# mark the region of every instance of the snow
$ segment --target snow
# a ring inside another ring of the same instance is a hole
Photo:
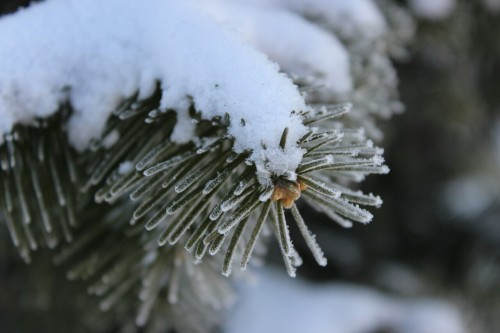
[[[206,1],[206,6],[216,20],[224,24],[241,36],[258,50],[265,54],[273,61],[279,64],[281,69],[288,73],[301,78],[311,78],[318,85],[325,85],[332,93],[345,94],[352,90],[352,80],[350,73],[349,55],[339,40],[331,33],[322,29],[290,11],[282,10],[278,8],[267,8],[260,6],[252,6],[245,3],[239,4],[227,1],[212,1]]]
[[[409,5],[413,12],[418,16],[425,19],[432,20],[440,20],[444,19],[449,16],[456,6],[456,0],[410,0]]]
[[[270,174],[281,175],[295,170],[302,157],[303,151],[293,143],[307,132],[297,112],[307,109],[303,97],[287,76],[279,72],[278,66],[245,42],[238,34],[211,18],[209,5],[192,0],[176,1],[151,0],[144,2],[129,0],[50,0],[30,7],[0,19],[0,128],[2,134],[9,132],[15,123],[30,123],[37,117],[46,117],[54,113],[60,104],[69,100],[75,110],[69,122],[69,140],[77,150],[85,150],[92,138],[98,138],[110,113],[122,99],[138,91],[142,98],[152,93],[156,80],[160,80],[164,94],[161,103],[163,109],[176,109],[180,119],[172,138],[182,142],[193,138],[193,124],[186,115],[192,102],[205,119],[229,114],[233,120],[227,132],[235,138],[234,151],[252,150],[250,159],[256,163],[261,183],[269,181]],[[284,151],[278,147],[284,127],[289,127],[288,141]],[[331,38],[325,48],[331,48],[335,43]],[[315,33],[316,38],[326,38],[319,33]]]
[[[384,33],[387,29],[387,25],[383,15],[373,0],[238,0],[242,2],[258,4],[264,6],[271,6],[289,9],[313,18],[318,18],[330,27],[342,32],[345,36],[354,36],[358,33],[370,38],[376,38]]]
[[[330,284],[313,285],[299,279],[292,279],[264,269],[260,271],[258,284],[253,286],[242,286],[239,303],[227,318],[225,333],[240,333],[275,332],[300,333],[306,332],[325,333],[357,333],[374,332],[383,328],[391,332],[400,333],[427,333],[431,332],[448,333],[464,333],[465,329],[457,309],[448,302],[431,298],[407,300],[386,295],[371,288],[338,283]]]

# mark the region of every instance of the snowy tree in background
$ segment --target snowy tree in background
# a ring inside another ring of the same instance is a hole
[[[346,228],[356,222],[369,223],[373,216],[364,206],[380,207],[380,197],[358,191],[356,183],[363,181],[367,175],[388,173],[380,148],[373,145],[384,137],[377,122],[403,110],[397,91],[397,75],[390,59],[404,59],[415,29],[410,14],[393,1],[350,0],[190,1],[48,0],[0,18],[0,155],[1,217],[21,258],[37,267],[37,249],[50,249],[50,260],[64,270],[68,279],[81,281],[88,293],[96,296],[107,315],[95,314],[85,298],[79,303],[90,318],[78,318],[89,331],[149,331],[210,332],[220,325],[220,315],[236,298],[228,278],[236,265],[243,270],[262,261],[275,238],[288,273],[292,277],[303,261],[292,242],[291,230],[299,232],[319,266],[327,265],[325,256],[301,211],[304,203]]]

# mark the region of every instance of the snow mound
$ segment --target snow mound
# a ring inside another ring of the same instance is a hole
[[[92,138],[99,137],[110,114],[123,99],[139,91],[139,97],[144,98],[152,93],[158,80],[163,91],[161,108],[176,110],[179,120],[172,139],[182,142],[192,139],[194,126],[188,117],[188,107],[193,104],[205,119],[228,114],[233,121],[227,132],[235,138],[235,152],[250,150],[264,183],[270,173],[279,175],[295,170],[304,152],[294,143],[307,132],[298,113],[307,109],[304,98],[290,79],[279,71],[279,67],[251,46],[240,35],[215,20],[207,3],[190,0],[178,1],[153,0],[142,2],[131,0],[51,0],[31,7],[0,19],[0,130],[2,134],[9,132],[16,123],[31,123],[35,119],[53,114],[61,103],[69,101],[75,110],[69,122],[69,140],[77,150],[85,150]],[[278,148],[281,135],[286,126],[289,130],[286,149]],[[325,47],[332,47],[336,42],[330,38]],[[317,38],[327,38],[316,32]]]

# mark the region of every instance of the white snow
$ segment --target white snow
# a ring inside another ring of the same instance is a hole
[[[413,12],[418,16],[425,19],[432,20],[440,20],[444,19],[449,16],[456,6],[456,0],[409,0],[409,5]]]
[[[15,123],[31,123],[35,117],[45,117],[55,112],[59,104],[69,99],[75,111],[69,122],[69,137],[73,146],[80,150],[85,149],[91,139],[99,136],[110,113],[122,99],[138,91],[143,98],[151,93],[156,81],[160,79],[164,93],[161,105],[164,109],[172,108],[178,112],[181,120],[174,132],[174,139],[184,141],[192,138],[192,124],[186,115],[188,107],[192,102],[207,120],[218,115],[230,114],[232,121],[228,133],[235,137],[235,151],[252,150],[251,160],[256,163],[261,183],[266,182],[270,173],[282,174],[295,170],[302,157],[302,151],[294,143],[307,131],[296,112],[307,109],[303,98],[289,78],[279,72],[279,67],[247,44],[235,33],[215,21],[203,3],[191,0],[175,1],[150,0],[145,2],[130,0],[49,0],[0,19],[0,133],[7,133]],[[280,137],[285,126],[289,128],[288,140],[284,151],[279,148]],[[331,38],[327,48],[334,44]]]
[[[205,5],[212,15],[220,22],[226,25],[240,35],[257,49],[265,54],[273,61],[279,64],[281,69],[288,73],[301,78],[311,78],[318,85],[324,84],[331,92],[339,94],[347,94],[352,88],[352,80],[350,73],[349,55],[339,40],[332,34],[309,22],[293,12],[280,9],[249,5],[245,3],[238,4],[231,1],[221,1],[207,0]]]
[[[384,328],[396,333],[427,333],[431,332],[448,333],[464,333],[465,329],[457,309],[450,303],[432,298],[407,300],[389,296],[370,288],[339,283],[315,285],[296,279],[290,279],[285,276],[264,269],[260,271],[258,284],[254,286],[242,286],[239,302],[232,313],[228,313],[225,333],[250,333],[273,332],[302,333],[306,332],[323,333],[357,333],[374,332],[379,329]]]
[[[316,18],[324,22],[330,27],[342,32],[345,36],[354,36],[359,33],[367,37],[376,38],[385,32],[387,28],[387,24],[383,15],[373,0],[237,0],[242,2],[258,4],[264,6],[272,6],[290,9],[309,17]]]

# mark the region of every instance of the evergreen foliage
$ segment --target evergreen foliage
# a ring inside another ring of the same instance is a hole
[[[299,113],[309,132],[295,143],[304,150],[304,157],[295,172],[271,176],[272,184],[263,186],[257,177],[258,167],[249,157],[252,151],[234,152],[235,139],[227,132],[232,121],[245,126],[245,119],[233,119],[228,115],[205,120],[193,104],[189,113],[197,136],[187,143],[177,143],[170,138],[178,121],[176,110],[164,110],[160,108],[163,93],[160,81],[150,97],[139,98],[139,92],[129,97],[110,115],[100,139],[92,141],[88,150],[78,153],[69,145],[67,121],[74,111],[70,101],[49,118],[38,119],[32,124],[17,124],[0,145],[0,208],[12,240],[24,262],[32,261],[33,252],[41,248],[53,250],[53,262],[66,268],[68,279],[83,281],[89,294],[99,297],[101,309],[134,314],[135,324],[154,331],[166,329],[165,314],[169,325],[184,332],[204,332],[217,325],[219,312],[232,304],[234,295],[229,282],[218,274],[231,275],[235,264],[243,271],[250,264],[264,257],[268,238],[274,237],[279,246],[288,275],[294,276],[302,261],[292,242],[290,228],[298,231],[318,264],[324,266],[327,260],[301,212],[303,202],[343,227],[350,228],[354,222],[369,223],[373,216],[365,207],[380,207],[380,197],[358,191],[356,184],[371,174],[385,174],[389,170],[382,157],[383,151],[368,138],[381,139],[381,133],[376,124],[377,118],[387,118],[401,109],[396,90],[397,80],[389,56],[400,56],[413,31],[412,21],[402,9],[390,2],[383,2],[380,6],[394,29],[378,40],[358,39],[328,26],[331,32],[339,35],[349,51],[355,87],[351,94],[337,96],[326,93],[306,77],[294,78],[307,97],[311,111]],[[288,128],[283,128],[280,145],[283,152],[288,142]],[[182,320],[187,313],[198,320]]]

